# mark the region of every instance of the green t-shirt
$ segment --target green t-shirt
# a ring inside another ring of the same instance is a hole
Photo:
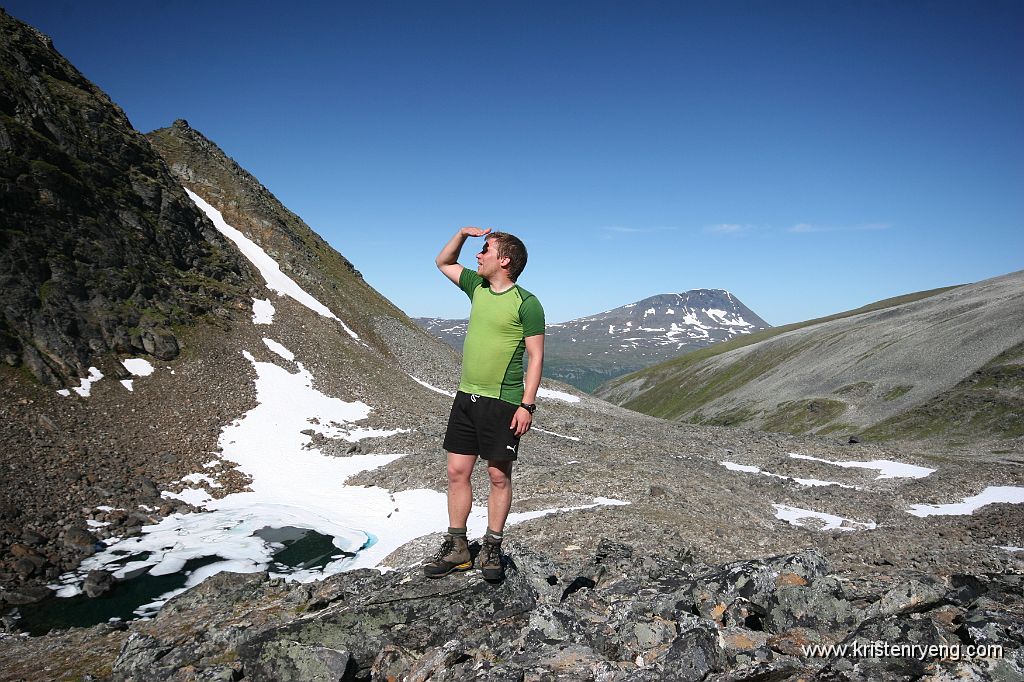
[[[473,270],[464,267],[460,277],[459,285],[472,301],[471,311],[467,334],[464,342],[462,372],[459,391],[495,398],[518,405],[522,400],[524,391],[523,378],[523,356],[525,348],[524,338],[545,333],[544,311],[537,297],[516,284],[502,293],[492,293],[486,280]]]

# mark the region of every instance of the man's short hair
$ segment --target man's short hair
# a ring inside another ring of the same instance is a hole
[[[499,258],[509,258],[508,275],[511,280],[515,282],[526,266],[528,256],[526,247],[522,241],[512,234],[501,232],[495,232],[487,236],[489,240],[493,240],[497,248],[497,254]]]

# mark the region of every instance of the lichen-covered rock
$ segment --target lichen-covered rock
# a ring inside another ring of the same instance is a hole
[[[795,576],[807,582],[826,572],[827,564],[822,554],[814,549],[795,554],[778,556],[762,560],[736,562],[694,579],[691,584],[691,597],[697,612],[723,626],[748,624],[749,621],[756,621],[767,614],[781,578],[784,583],[792,584]]]
[[[934,658],[922,654],[932,646],[960,644],[942,634],[929,619],[915,619],[908,615],[901,615],[871,619],[860,624],[854,632],[839,644],[847,648],[844,655],[830,659],[817,676],[823,681],[872,682],[879,680],[910,681],[918,679],[925,675],[933,664]]]
[[[806,585],[785,585],[778,587],[772,596],[764,621],[764,629],[771,633],[777,633],[796,628],[821,629],[827,631],[843,630],[854,622],[855,610],[844,597],[841,586],[835,578],[828,576],[823,576]]]
[[[664,675],[663,679],[684,682],[696,682],[705,678],[710,672],[720,670],[726,665],[726,655],[719,643],[718,632],[714,625],[705,620],[692,617],[679,622],[681,633],[674,641],[666,655],[663,663],[659,666]]]
[[[866,610],[864,617],[869,618],[927,610],[932,607],[938,605],[945,597],[949,588],[940,580],[931,576],[919,576],[903,582],[887,591],[881,598]]]
[[[343,679],[353,662],[349,652],[315,644],[308,644],[283,640],[268,640],[260,643],[247,650],[242,659],[245,676],[255,682],[296,682],[331,681]]]

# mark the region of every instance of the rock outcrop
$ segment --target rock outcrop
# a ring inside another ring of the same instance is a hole
[[[174,329],[212,315],[228,316],[239,304],[253,280],[238,255],[195,207],[143,136],[133,129],[123,111],[54,49],[49,39],[0,10],[0,194],[0,248],[4,255],[0,269],[3,315],[0,319],[0,355],[7,365],[27,367],[38,380],[57,388],[79,384],[95,356],[110,352],[145,353],[166,361],[177,356],[180,350]]]
[[[865,576],[855,583],[837,578],[821,553],[812,550],[715,566],[693,563],[687,555],[651,554],[641,548],[606,540],[582,563],[565,562],[512,542],[507,549],[507,579],[495,585],[482,580],[476,571],[431,581],[416,567],[382,574],[372,569],[344,573],[310,585],[286,584],[262,574],[220,574],[171,601],[153,621],[138,621],[121,630],[97,625],[79,645],[106,649],[106,679],[127,681],[162,680],[592,680],[653,681],[745,680],[1014,679],[1024,674],[1024,615],[1020,575],[947,576],[943,581],[911,573],[896,578]],[[11,673],[28,672],[28,662],[48,655],[46,638],[20,642],[0,658]],[[74,674],[90,675],[100,661],[73,667]],[[967,655],[968,648],[986,646],[980,656]],[[881,650],[886,643],[903,650]]]

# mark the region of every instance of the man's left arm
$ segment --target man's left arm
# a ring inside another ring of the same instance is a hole
[[[528,364],[524,380],[524,389],[523,402],[527,404],[536,404],[536,398],[540,383],[543,365],[544,345],[544,334],[538,334],[524,338],[525,350],[528,357]],[[520,407],[515,412],[510,428],[514,430],[517,437],[526,433],[532,425],[533,415],[524,408]]]

